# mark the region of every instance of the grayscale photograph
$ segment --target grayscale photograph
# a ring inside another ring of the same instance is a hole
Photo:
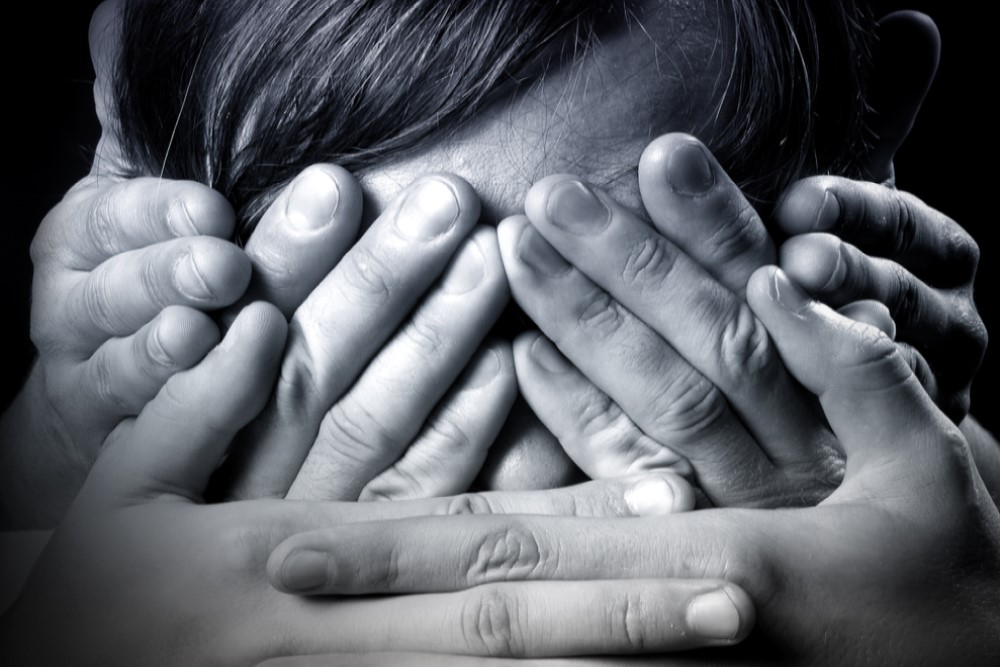
[[[986,667],[1000,664],[1000,424],[993,397],[999,368],[986,333],[999,323],[990,175],[994,27],[971,3],[891,0],[94,0],[17,7],[8,19],[8,142],[3,287],[7,351],[0,406],[0,664],[10,667],[616,667],[721,665]]]

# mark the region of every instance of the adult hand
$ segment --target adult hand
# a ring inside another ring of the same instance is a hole
[[[324,256],[333,268],[294,312],[281,373],[268,409],[242,434],[240,451],[226,464],[231,493],[238,497],[281,496],[348,500],[446,495],[465,490],[475,476],[516,394],[509,348],[500,342],[479,346],[509,298],[493,229],[475,226],[479,212],[478,198],[465,181],[449,175],[425,176],[406,189],[352,247],[342,246]],[[340,224],[360,225],[361,192],[345,173],[339,179],[339,207],[345,211]]]
[[[979,258],[978,244],[957,223],[909,193],[897,191],[892,158],[909,133],[922,100],[933,79],[940,53],[940,35],[930,18],[914,12],[898,12],[883,18],[878,29],[880,38],[875,70],[872,130],[878,141],[865,165],[872,183],[829,176],[806,178],[792,185],[779,201],[773,216],[781,229],[792,237],[781,247],[781,266],[810,294],[837,308],[859,299],[873,299],[887,305],[896,325],[896,336],[917,376],[943,411],[959,424],[968,412],[970,386],[985,351],[988,336],[973,300],[973,285]]]
[[[639,163],[639,184],[652,226],[604,194],[569,175],[549,176],[528,192],[525,216],[506,219],[497,230],[513,297],[546,335],[528,334],[514,342],[520,390],[539,418],[558,438],[574,461],[593,478],[689,462],[702,488],[714,504],[813,505],[836,488],[842,473],[842,452],[813,400],[787,373],[762,326],[743,299],[743,288],[751,271],[774,258],[774,248],[757,213],[701,143],[688,135],[672,134],[653,141]]]
[[[284,591],[291,588],[278,576],[290,556],[305,551],[326,555],[315,560],[327,582],[298,593],[355,594],[458,590],[498,581],[615,581],[622,587],[635,580],[662,577],[721,577],[742,585],[757,605],[754,660],[800,664],[858,664],[872,659],[893,664],[990,664],[999,652],[1000,516],[987,495],[962,434],[931,401],[892,340],[874,327],[850,320],[805,296],[777,267],[755,272],[746,296],[794,377],[818,397],[824,412],[848,455],[844,483],[818,507],[775,510],[716,509],[656,519],[583,521],[551,517],[466,517],[447,522],[432,517],[380,523],[377,530],[362,524],[298,535],[279,546],[268,564],[273,584]],[[535,601],[509,595],[491,615],[495,634],[505,637],[504,653],[518,653],[525,628],[509,621],[530,614]],[[632,608],[646,610],[633,623],[635,648],[669,621],[644,604],[657,596],[638,590]],[[500,542],[512,556],[501,560],[484,557]],[[374,577],[391,562],[393,578]],[[747,655],[733,653],[732,662],[746,661]],[[712,655],[713,663],[724,662],[725,655]]]
[[[280,365],[287,324],[273,306],[257,303],[244,308],[222,342],[196,368],[174,375],[138,417],[117,429],[66,517],[49,542],[15,605],[0,618],[0,642],[8,659],[20,664],[185,665],[199,664],[248,665],[277,655],[334,651],[411,650],[454,652],[465,648],[462,624],[476,625],[469,593],[377,600],[331,600],[317,605],[285,596],[270,588],[263,569],[275,545],[294,532],[375,520],[430,514],[472,514],[485,512],[552,513],[595,517],[655,515],[692,508],[694,495],[682,479],[664,472],[546,492],[468,494],[457,498],[387,503],[314,503],[267,500],[201,505],[207,480],[226,452],[228,443],[265,403]],[[739,588],[716,580],[661,582],[662,608],[680,619],[677,627],[663,629],[663,646],[716,645],[719,641],[684,624],[686,604],[695,596],[723,589],[745,605],[744,614],[753,613]],[[565,584],[530,585],[537,594],[555,601],[548,610],[531,617],[539,644],[569,635],[585,622],[606,633],[611,611],[580,607],[570,596],[560,601]],[[311,561],[307,554],[300,564],[285,569],[286,581],[304,583],[297,575]],[[627,598],[609,590],[603,594],[624,604]],[[584,586],[578,596],[594,587]]]

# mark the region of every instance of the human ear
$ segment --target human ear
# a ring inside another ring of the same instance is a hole
[[[873,77],[871,83],[871,108],[868,123],[873,136],[873,145],[865,161],[867,178],[878,183],[894,180],[893,157],[908,136],[936,73],[940,55],[940,34],[933,20],[925,14],[908,10],[891,13],[880,20],[878,26],[878,43],[875,55]]]

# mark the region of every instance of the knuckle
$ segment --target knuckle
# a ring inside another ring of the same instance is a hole
[[[622,306],[607,292],[599,288],[595,288],[581,301],[576,319],[579,327],[582,331],[595,337],[599,340],[606,340],[612,337],[623,325],[626,317]]]
[[[923,320],[925,306],[920,286],[918,282],[900,266],[893,263],[891,273],[893,286],[892,295],[893,303],[890,308],[893,317],[902,325],[918,324]]]
[[[903,198],[894,193],[891,197],[891,207],[892,225],[894,229],[892,236],[894,246],[892,250],[895,256],[905,255],[913,249],[919,234],[919,219],[907,201]]]
[[[761,374],[774,370],[776,357],[767,331],[746,304],[739,304],[734,317],[729,318],[721,328],[718,357],[722,363],[722,370],[734,380],[761,382]]]
[[[175,301],[169,297],[165,285],[172,284],[170,280],[163,277],[160,272],[161,268],[160,263],[152,258],[144,258],[139,271],[138,280],[140,290],[146,297],[148,302],[159,311]]]
[[[600,433],[617,423],[624,414],[620,407],[606,394],[590,384],[585,392],[581,392],[571,400],[570,411],[576,416],[575,423],[583,435],[588,436]]]
[[[615,646],[623,647],[632,652],[640,652],[644,650],[650,639],[650,629],[646,621],[644,612],[649,606],[648,602],[640,591],[631,589],[618,596],[609,606],[609,628],[611,644]]]
[[[91,241],[96,251],[103,257],[109,257],[118,253],[119,243],[116,210],[116,189],[101,189],[86,214],[84,227],[86,235]]]
[[[500,581],[522,580],[537,575],[544,577],[551,576],[553,559],[542,553],[540,544],[530,529],[519,523],[511,522],[485,535],[476,549],[471,552],[471,560],[467,570],[467,584],[471,586]]]
[[[252,573],[259,577],[260,568],[274,547],[271,530],[263,524],[251,522],[241,522],[236,524],[226,525],[219,528],[218,539],[219,549],[215,551],[217,557],[222,559],[223,571],[235,573]]]
[[[676,263],[677,252],[667,240],[657,234],[651,234],[635,244],[626,258],[622,273],[622,280],[625,287],[639,290],[660,285],[667,281]]]
[[[669,445],[670,441],[677,438],[685,438],[709,429],[720,420],[725,413],[727,404],[723,395],[715,385],[692,367],[687,367],[666,380],[664,388],[651,396],[651,412],[650,416],[651,430],[655,431],[663,443]]]
[[[320,439],[339,454],[351,460],[367,464],[380,461],[390,463],[405,446],[395,430],[386,425],[374,414],[362,406],[348,395],[330,409],[322,423]]]
[[[111,334],[124,329],[124,323],[119,314],[112,305],[116,291],[107,274],[102,271],[94,271],[83,285],[81,303],[83,313],[88,325],[93,327],[103,334]]]
[[[495,586],[487,586],[469,593],[461,613],[461,626],[466,645],[473,653],[491,656],[502,656],[519,657],[525,654],[524,636],[521,624],[524,614],[516,595],[502,590]]]
[[[89,390],[99,405],[105,406],[104,411],[122,415],[131,414],[134,410],[122,389],[119,379],[105,357],[94,357],[91,365],[90,384]]]
[[[750,203],[741,197],[737,208],[728,219],[725,224],[720,225],[706,240],[713,261],[723,264],[744,256],[766,245],[767,233],[756,211]]]
[[[398,277],[386,260],[363,246],[357,246],[342,259],[344,290],[345,296],[353,302],[360,302],[371,305],[377,305],[385,302],[398,283]]]
[[[404,336],[416,346],[419,355],[423,358],[444,347],[446,343],[446,337],[440,322],[435,321],[427,314],[418,312],[402,330]]]
[[[475,446],[476,441],[467,430],[463,428],[454,417],[441,413],[438,417],[429,421],[427,425],[427,435],[433,439],[435,446],[434,450],[439,453],[435,458],[443,459],[439,462],[442,466],[446,463],[443,457],[462,452],[470,451]],[[487,442],[483,445],[487,446],[491,443]]]
[[[492,505],[485,495],[478,493],[467,493],[450,498],[443,507],[439,514],[450,515],[490,515],[494,513]]]

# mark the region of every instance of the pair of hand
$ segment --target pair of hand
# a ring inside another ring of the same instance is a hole
[[[102,664],[253,664],[274,656],[299,655],[270,665],[479,664],[474,656],[534,657],[649,653],[736,643],[756,627],[748,649],[761,660],[813,664],[853,664],[873,657],[908,664],[982,664],[997,651],[1000,517],[986,493],[962,434],[931,402],[892,341],[874,326],[852,321],[807,298],[778,268],[768,267],[753,274],[746,296],[794,378],[816,394],[848,457],[844,483],[816,508],[774,510],[723,509],[674,514],[693,507],[693,493],[681,477],[664,472],[553,491],[470,495],[448,500],[372,503],[326,503],[264,500],[201,505],[202,493],[229,440],[252,419],[268,397],[255,389],[277,375],[287,324],[273,307],[259,303],[244,308],[221,344],[199,366],[176,375],[102,454],[66,520],[51,541],[15,607],[2,618],[0,637],[12,657],[55,665],[86,656]],[[614,659],[587,659],[580,664],[624,664]],[[747,658],[714,651],[712,661]],[[403,596],[355,597],[371,593],[409,593]],[[482,665],[507,664],[507,659],[483,659]]]

